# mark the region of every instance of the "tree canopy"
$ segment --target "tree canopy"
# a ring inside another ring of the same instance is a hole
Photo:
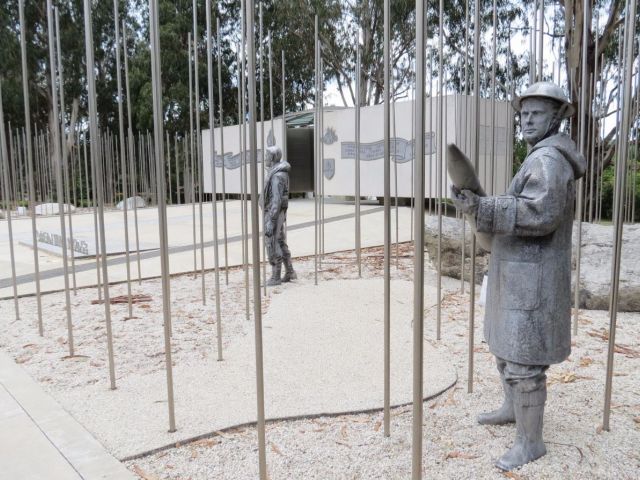
[[[314,103],[314,16],[318,14],[325,84],[336,87],[344,104],[373,104],[381,102],[384,89],[383,62],[383,0],[264,0],[262,4],[264,20],[264,58],[258,60],[264,75],[265,118],[269,118],[268,83],[266,36],[271,36],[273,55],[273,77],[275,116],[282,113],[280,53],[284,51],[286,62],[287,111],[301,110]],[[587,69],[598,81],[593,108],[579,114],[590,116],[610,114],[620,80],[619,35],[624,13],[624,0],[593,0],[586,2],[571,0],[548,0],[545,4],[545,34],[566,60],[562,63],[569,93],[576,102],[583,85],[580,65],[583,8],[588,6],[590,22]],[[16,128],[24,124],[22,97],[19,31],[26,28],[32,121],[37,125],[46,126],[52,113],[48,68],[46,0],[27,1],[25,26],[18,24],[18,0],[6,0],[0,7],[0,62],[2,66],[5,118]],[[528,83],[530,56],[526,48],[513,48],[513,38],[527,38],[531,28],[534,1],[517,0],[479,0],[482,32],[480,95],[487,97],[492,94],[490,73],[493,61],[493,38],[496,42],[496,97],[505,98]],[[188,36],[193,28],[193,0],[160,0],[160,35],[165,122],[169,131],[183,132],[189,129],[189,81]],[[443,62],[447,91],[473,92],[473,1],[465,8],[465,2],[444,2],[443,16],[438,11],[439,2],[429,0],[427,37],[434,65],[430,75],[437,77],[439,21],[443,22]],[[143,0],[118,0],[120,16],[127,26],[133,131],[152,129],[151,83],[147,2]],[[58,0],[53,3],[60,9],[62,54],[67,119],[71,118],[71,105],[77,102],[79,125],[86,125],[87,109],[82,0]],[[93,14],[97,103],[101,128],[117,131],[117,104],[114,15],[112,1],[93,1]],[[227,124],[237,121],[238,45],[241,39],[240,0],[212,0],[213,18],[220,20],[222,39],[222,70],[223,108]],[[391,3],[392,92],[396,96],[406,95],[415,78],[415,1],[396,0]],[[205,0],[196,0],[198,25],[199,93],[202,127],[208,128],[208,109],[206,59]],[[360,42],[362,51],[362,88],[355,93],[355,69],[356,47]],[[615,127],[604,135],[603,148],[612,144],[617,132]],[[553,57],[546,55],[545,77],[551,78]],[[213,74],[214,92],[219,92],[217,71]],[[496,7],[496,25],[493,29],[493,3]]]

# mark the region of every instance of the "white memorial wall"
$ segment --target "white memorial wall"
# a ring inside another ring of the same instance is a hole
[[[493,191],[497,194],[504,192],[508,180],[512,154],[510,126],[513,119],[513,109],[506,101],[496,102],[494,128],[491,128],[492,120],[491,101],[480,99],[480,126],[475,126],[474,97],[461,95],[446,95],[443,107],[444,122],[443,149],[445,156],[447,143],[455,142],[473,160],[473,147],[472,140],[475,129],[479,128],[479,176],[487,193]],[[324,146],[323,167],[325,196],[353,196],[355,189],[355,109],[325,107],[323,141]],[[391,109],[391,196],[397,196],[412,197],[412,182],[414,131],[413,101],[398,101]],[[384,196],[383,176],[384,172],[383,152],[383,104],[361,108],[360,156],[361,160],[361,196]],[[437,145],[436,127],[438,107],[436,98],[426,100],[425,137],[425,198],[437,197],[436,149]],[[224,128],[226,193],[240,193],[240,129],[237,125]],[[204,191],[211,194],[210,130],[204,130],[202,135],[204,159]],[[215,128],[217,192],[222,192],[222,160],[219,154],[220,144],[220,128]],[[282,118],[274,120],[275,145],[282,146]],[[442,173],[444,197],[449,196],[449,185],[445,166]],[[271,122],[265,121],[265,137],[270,136]],[[258,121],[258,148],[260,148],[261,129]],[[262,171],[262,157],[259,151],[259,171]],[[258,183],[262,190],[262,175]],[[397,183],[395,175],[397,165]]]

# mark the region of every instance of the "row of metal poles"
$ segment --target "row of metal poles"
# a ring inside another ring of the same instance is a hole
[[[89,132],[70,134],[74,121],[66,123],[58,13],[48,0],[49,61],[55,121],[51,130],[32,132],[27,74],[25,29],[21,29],[21,44],[25,125],[6,134],[0,93],[0,140],[2,197],[7,211],[16,318],[19,312],[11,218],[12,207],[27,198],[31,214],[39,333],[43,332],[35,203],[56,200],[60,219],[69,351],[74,356],[72,311],[69,291],[75,291],[74,253],[67,250],[67,227],[73,245],[73,220],[65,204],[92,206],[95,223],[97,289],[105,306],[110,387],[116,389],[104,215],[106,206],[123,197],[129,314],[132,315],[128,207],[133,207],[138,281],[142,278],[138,236],[137,201],[126,201],[129,196],[143,195],[157,205],[162,278],[169,431],[176,430],[171,355],[171,297],[167,213],[167,204],[184,202],[192,204],[194,273],[202,277],[202,302],[206,303],[203,218],[204,178],[198,63],[199,30],[196,4],[193,0],[193,36],[189,36],[190,131],[181,135],[164,132],[157,0],[149,0],[154,122],[153,133],[135,135],[132,128],[127,55],[124,49],[124,88],[121,76],[119,2],[114,1],[119,135],[99,130],[94,69],[94,53],[90,0],[84,0]],[[437,293],[441,296],[441,237],[442,233],[444,152],[448,141],[445,103],[447,84],[443,63],[444,2],[439,0],[437,46],[427,49],[427,16],[425,2],[416,2],[416,28],[415,87],[412,174],[412,235],[414,245],[413,402],[413,478],[421,478],[423,426],[424,253],[426,197],[437,199],[427,205],[438,221]],[[261,313],[261,257],[260,232],[258,198],[251,193],[259,191],[258,151],[265,152],[263,89],[264,42],[260,9],[258,53],[253,39],[257,37],[254,0],[242,0],[242,33],[238,47],[238,113],[240,134],[242,255],[247,320],[253,311],[255,334],[258,432],[260,476],[267,479]],[[609,428],[623,222],[634,219],[635,179],[637,160],[639,74],[633,87],[636,3],[627,1],[620,45],[621,85],[619,97],[617,154],[614,199],[614,245],[611,277],[610,330],[605,390],[604,429]],[[464,79],[464,139],[456,138],[478,169],[482,141],[490,157],[480,173],[489,194],[496,194],[507,187],[510,172],[502,186],[497,184],[496,178],[497,16],[494,0],[490,111],[491,138],[480,139],[481,111],[481,2],[475,2],[473,16],[473,41],[465,34]],[[390,436],[391,321],[390,292],[392,249],[391,162],[395,152],[390,140],[395,121],[389,0],[384,1],[384,345],[384,436]],[[222,192],[218,192],[214,152],[224,152],[224,136],[220,127],[220,147],[216,151],[213,67],[214,44],[211,0],[206,0],[206,40],[209,111],[214,254],[213,258],[218,360],[223,360],[218,217],[218,193],[222,200],[225,278],[228,284],[227,219],[224,160],[221,171]],[[319,39],[320,23],[315,19],[314,199],[315,239],[314,279],[317,285],[325,249],[324,236],[325,213],[323,137],[324,109],[323,46]],[[592,166],[607,153],[589,142],[590,132],[604,130],[596,113],[588,123],[582,114],[577,126],[581,153],[592,159],[586,188],[580,183],[577,200],[577,219],[600,220],[603,206],[593,198],[601,197],[603,172]],[[361,49],[356,49],[355,162],[355,259],[360,277],[362,273],[360,165]],[[468,334],[468,391],[473,392],[475,312],[476,238],[471,234]],[[537,2],[533,16],[540,28],[532,29],[532,81],[544,79],[544,5]],[[604,86],[586,78],[587,48],[581,50],[584,87],[581,93],[581,111],[598,112],[606,93]],[[218,85],[218,122],[222,128],[221,36],[217,22]],[[268,61],[271,128],[274,119],[271,39],[269,35]],[[579,227],[574,329],[577,333],[581,231]],[[394,161],[396,220],[396,260],[398,255],[397,165]],[[261,135],[257,135],[256,86],[260,87]],[[462,228],[461,288],[464,292],[465,232]],[[441,309],[438,301],[436,317],[436,338],[441,339]],[[283,111],[282,149],[286,159],[286,116]],[[437,178],[435,193],[425,187],[425,179]],[[285,104],[285,59],[282,53],[283,109]],[[19,1],[20,24],[24,26],[24,0]],[[505,133],[508,145],[514,129],[510,121]],[[471,25],[469,3],[465,4],[466,25]],[[125,129],[123,98],[127,99],[127,133]],[[434,87],[434,57],[437,61],[437,91]],[[505,157],[513,159],[512,149],[505,145]],[[122,23],[122,44],[126,44],[126,31]],[[585,26],[591,18],[585,8]],[[635,137],[635,158],[630,151]],[[77,178],[84,187],[76,191]],[[582,45],[587,46],[586,27]]]

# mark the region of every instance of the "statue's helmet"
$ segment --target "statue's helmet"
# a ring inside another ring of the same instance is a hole
[[[559,115],[561,119],[568,118],[575,114],[575,109],[574,107],[561,87],[551,82],[536,82],[528,87],[521,96],[515,96],[511,102],[516,111],[520,112],[522,107],[522,102],[528,98],[543,98],[555,101],[560,105]]]

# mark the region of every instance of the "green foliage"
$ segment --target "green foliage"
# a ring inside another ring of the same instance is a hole
[[[637,157],[638,151],[630,148],[629,169],[630,173],[627,175],[626,184],[626,194],[624,204],[630,206],[630,193],[635,191],[635,216],[634,221],[636,222],[640,221],[640,162]],[[615,169],[616,167],[615,162],[604,170],[603,176],[602,197],[602,219],[613,220],[615,181]],[[625,213],[625,218],[629,218],[630,214]],[[635,170],[635,178],[633,173]],[[635,190],[633,186],[635,182]]]
[[[528,152],[528,148],[526,142],[521,138],[514,138],[513,163],[513,167],[512,176],[518,171]]]

